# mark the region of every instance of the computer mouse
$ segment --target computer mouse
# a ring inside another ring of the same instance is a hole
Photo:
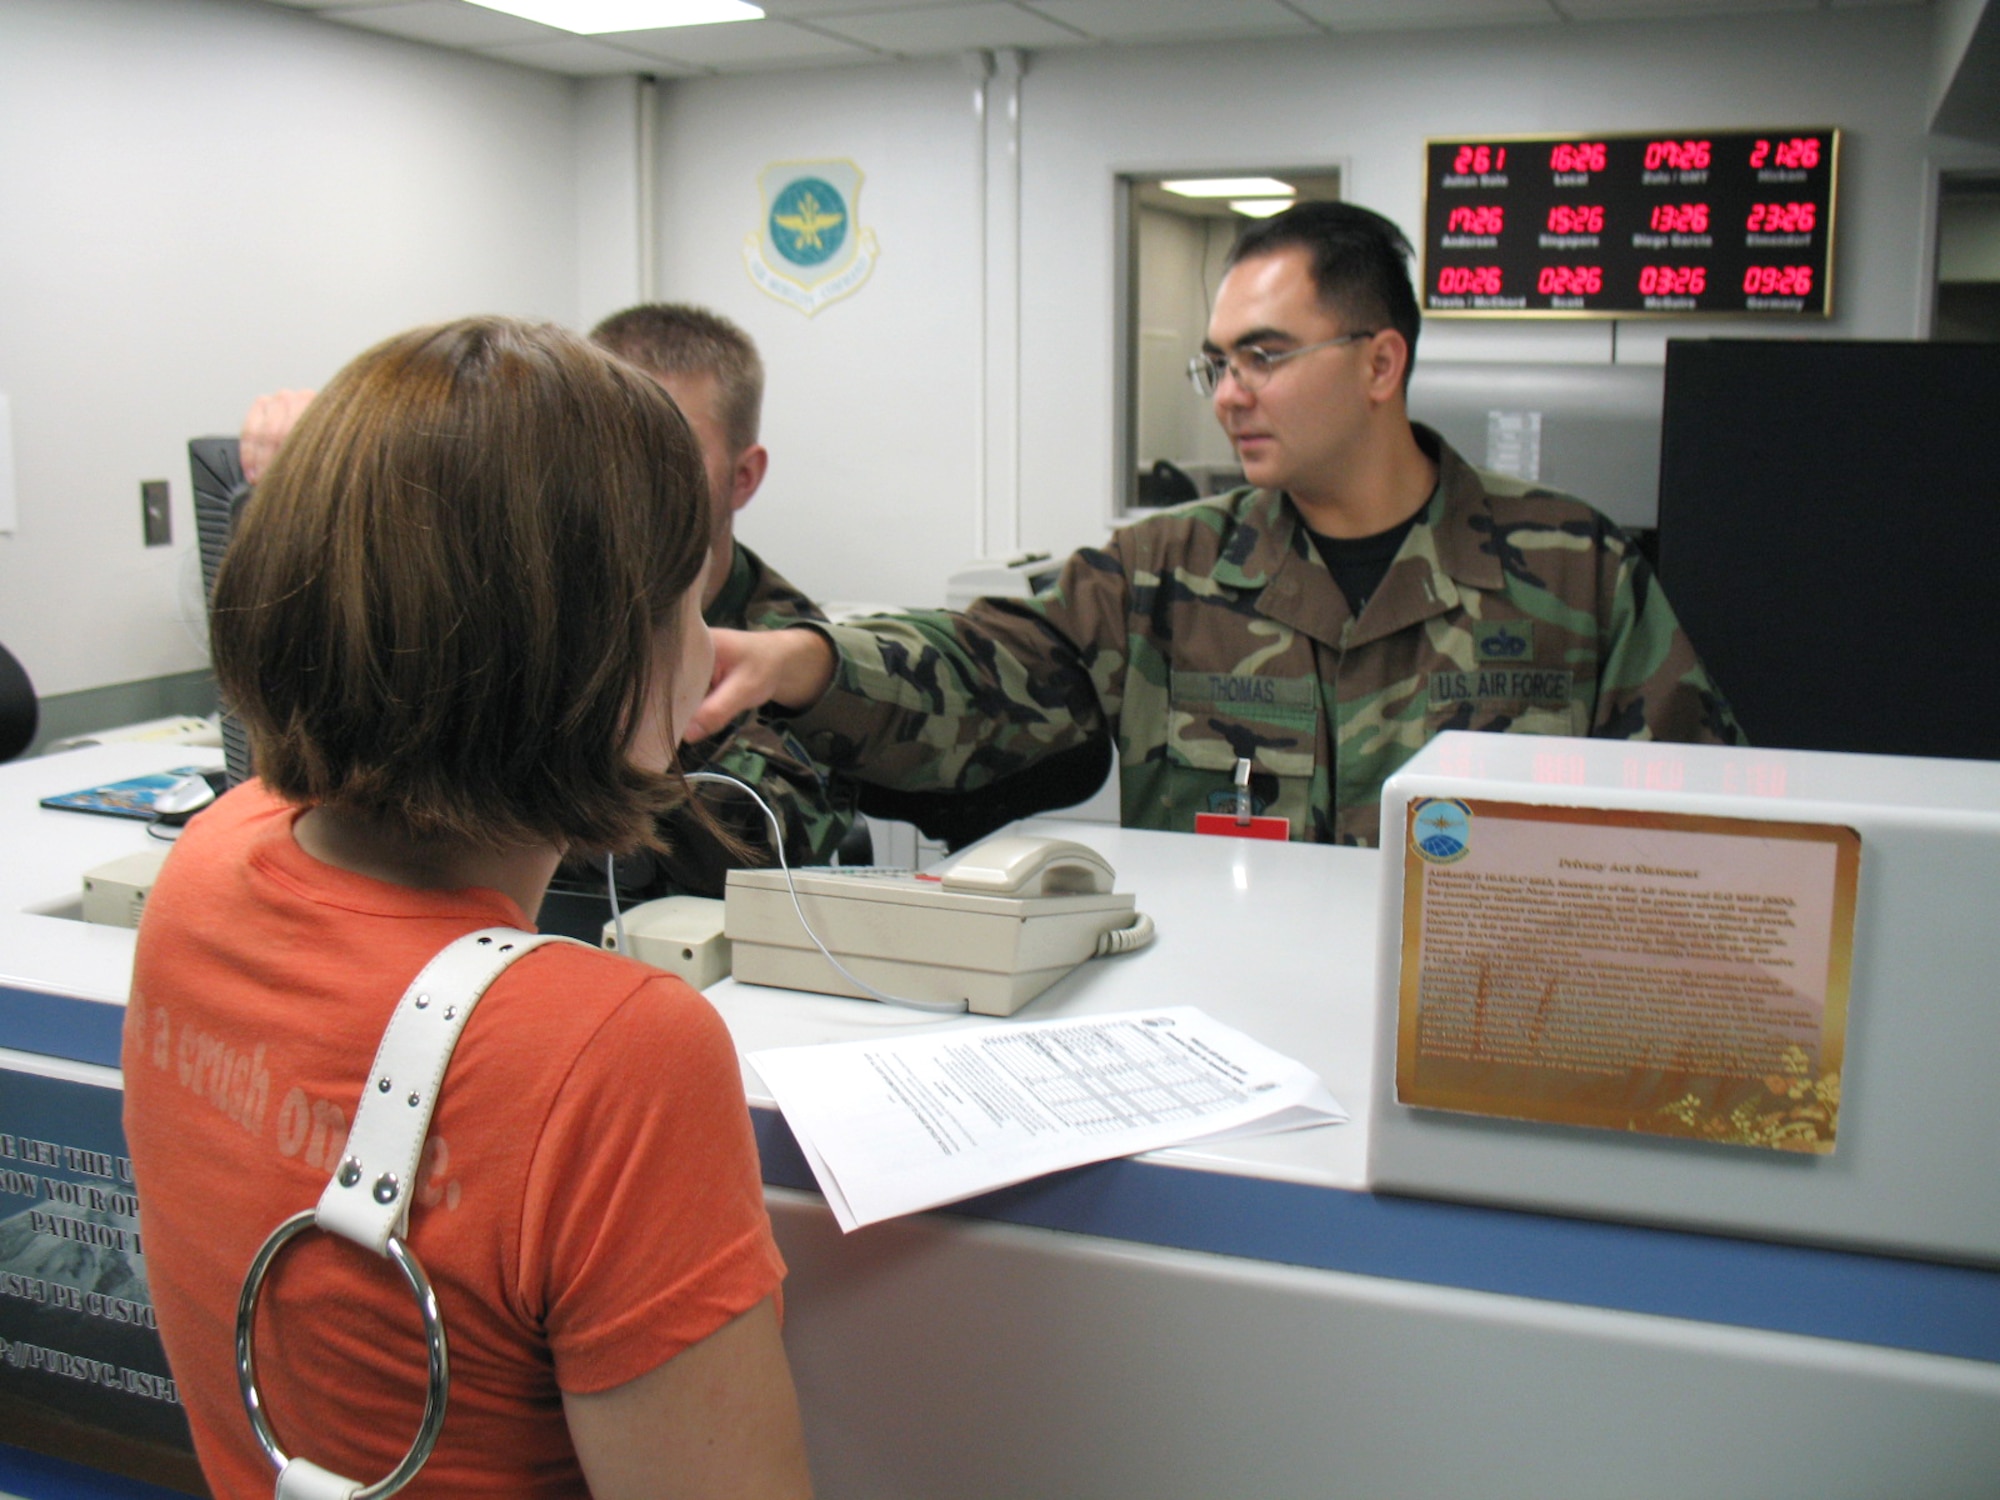
[[[168,826],[180,826],[216,799],[216,790],[206,778],[198,774],[192,774],[181,778],[156,796],[152,804],[156,822]]]

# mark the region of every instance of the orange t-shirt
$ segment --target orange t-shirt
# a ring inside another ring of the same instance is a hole
[[[771,1235],[734,1046],[714,1009],[678,979],[601,951],[558,943],[524,956],[486,993],[460,1039],[434,1116],[412,1207],[410,1244],[436,1289],[449,1337],[451,1385],[441,1441],[408,1494],[585,1495],[559,1392],[601,1392],[644,1374],[775,1293],[784,1269]],[[203,1467],[218,1497],[269,1496],[275,1479],[240,1405],[233,1355],[235,1301],[254,1251],[285,1216],[314,1205],[329,1177],[389,1014],[416,971],[453,938],[488,925],[528,926],[514,902],[494,890],[416,891],[334,869],[305,854],[291,834],[298,812],[254,783],[232,792],[187,826],[146,906],[124,1036],[125,1127],[138,1188],[146,1279]],[[267,1280],[256,1329],[259,1379],[281,1447],[366,1483],[384,1477],[407,1449],[422,1410],[426,1356],[413,1296],[390,1261],[318,1233],[286,1250]]]

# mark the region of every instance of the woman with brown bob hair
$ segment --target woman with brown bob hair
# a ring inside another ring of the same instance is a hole
[[[222,694],[248,728],[258,774],[188,824],[147,905],[125,1031],[126,1115],[153,1303],[204,1470],[217,1496],[269,1495],[274,1476],[240,1405],[234,1361],[234,1302],[253,1254],[276,1223],[315,1202],[335,1166],[388,1016],[413,976],[448,942],[488,926],[529,927],[563,854],[636,847],[683,793],[672,750],[708,683],[711,654],[697,586],[709,539],[703,468],[685,422],[654,381],[560,329],[486,317],[408,332],[357,358],[313,403],[257,488],[216,582],[211,634]],[[675,978],[576,944],[549,944],[502,973],[466,1024],[441,1091],[414,1190],[408,1244],[430,1276],[449,1333],[452,1374],[443,1433],[409,1495],[792,1496],[810,1489],[775,1304],[783,1267],[771,1237],[733,1044],[710,1005]],[[274,1263],[255,1331],[265,1413],[289,1451],[368,1483],[397,1466],[425,1404],[425,1345],[408,1292],[385,1261],[339,1239],[307,1234]]]

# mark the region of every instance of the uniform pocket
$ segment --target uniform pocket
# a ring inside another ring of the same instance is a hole
[[[1191,828],[1196,813],[1234,810],[1234,769],[1239,758],[1251,761],[1253,812],[1287,817],[1297,838],[1311,826],[1309,798],[1319,736],[1319,685],[1316,679],[1186,672],[1176,671],[1171,676],[1168,729],[1163,751],[1169,769],[1167,793],[1176,825]]]

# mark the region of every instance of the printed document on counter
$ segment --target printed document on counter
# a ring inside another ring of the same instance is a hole
[[[748,1057],[777,1100],[843,1231],[958,1200],[1065,1168],[1174,1146],[1344,1122],[1349,1117],[1312,1071],[1189,1006],[1158,1010],[924,1032],[888,1039],[764,1050]]]

